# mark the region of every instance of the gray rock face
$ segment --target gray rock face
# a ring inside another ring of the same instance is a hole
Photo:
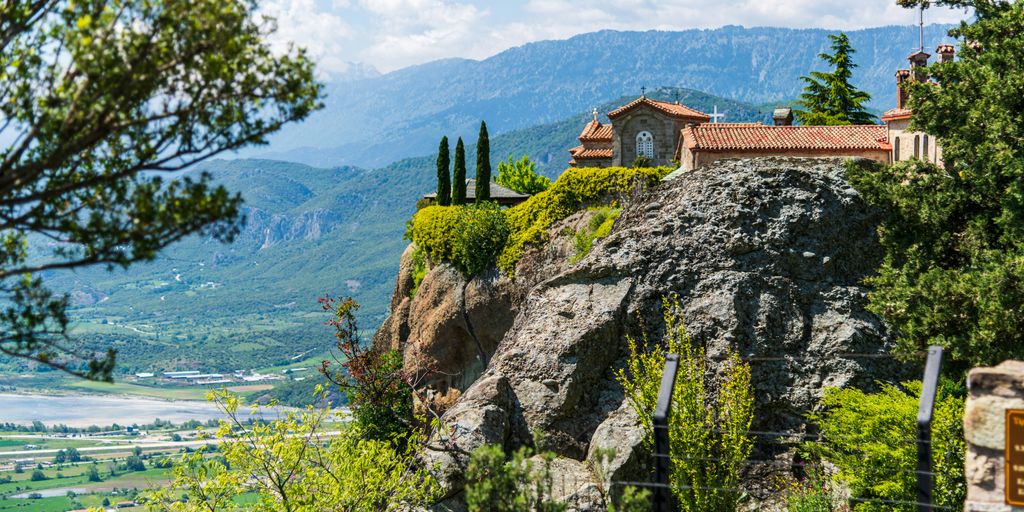
[[[489,422],[486,430],[509,435],[499,441],[507,445],[531,444],[530,432],[541,434],[544,449],[593,469],[600,448],[616,448],[614,459],[602,462],[603,479],[591,474],[594,484],[643,478],[642,434],[612,372],[626,363],[625,336],[638,337],[645,325],[651,341],[660,339],[662,298],[678,294],[689,336],[713,358],[734,351],[751,360],[756,402],[755,429],[801,430],[806,412],[814,408],[826,386],[869,385],[873,380],[899,377],[902,369],[887,358],[862,357],[886,352],[893,342],[880,320],[864,310],[867,292],[861,282],[877,268],[881,252],[876,239],[877,212],[867,207],[844,178],[844,165],[840,160],[760,159],[727,161],[680,176],[642,195],[624,210],[610,236],[600,241],[582,261],[571,266],[566,259],[558,272],[540,280],[527,271],[532,268],[552,269],[552,258],[525,257],[515,280],[531,283],[516,305],[516,315],[483,375],[442,418],[451,431],[479,429],[480,422],[466,422],[482,394],[490,397],[490,404],[511,404],[512,409],[491,415],[509,420],[507,428]],[[493,435],[458,438],[458,447],[468,453]],[[465,462],[451,458],[437,461],[445,474],[458,474]],[[506,382],[513,399],[498,399],[494,379]],[[568,501],[581,504],[593,501],[581,494]],[[446,478],[453,496],[461,482]],[[581,505],[578,510],[598,510]]]
[[[337,213],[327,209],[319,208],[303,212],[294,217],[278,214],[271,214],[258,208],[245,208],[247,220],[245,228],[240,235],[241,240],[248,240],[258,245],[259,251],[281,243],[296,240],[315,240],[320,238],[335,227],[340,221],[340,217]]]

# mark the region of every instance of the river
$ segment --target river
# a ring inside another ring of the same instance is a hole
[[[152,423],[157,418],[178,423],[194,419],[201,421],[224,418],[223,414],[213,403],[200,401],[165,400],[114,395],[44,395],[0,393],[0,422],[10,422],[20,424],[29,424],[37,420],[47,425],[62,424],[77,427],[84,427],[92,425],[107,426],[115,423],[123,425]],[[240,407],[239,416],[243,419],[249,418],[249,407]],[[266,411],[263,416],[272,419],[278,415],[273,411]]]

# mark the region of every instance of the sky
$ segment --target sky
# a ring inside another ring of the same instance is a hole
[[[278,29],[273,43],[282,47],[292,42],[306,47],[327,77],[347,73],[354,64],[368,64],[382,72],[450,57],[483,59],[509,48],[537,40],[565,39],[578,34],[605,29],[628,30],[682,30],[696,28],[713,28],[729,25],[842,29],[847,30],[886,25],[917,24],[917,11],[899,8],[893,0],[430,0],[261,0],[260,11],[276,18]],[[955,22],[967,17],[963,11],[932,7],[925,14],[925,23]]]

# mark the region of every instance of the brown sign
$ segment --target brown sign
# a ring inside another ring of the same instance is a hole
[[[1005,464],[1006,486],[1005,495],[1007,505],[1024,505],[1024,409],[1006,410],[1006,431]]]

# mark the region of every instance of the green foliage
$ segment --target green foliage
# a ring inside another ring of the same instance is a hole
[[[611,167],[607,168],[570,168],[546,191],[536,194],[526,201],[509,209],[506,213],[510,232],[509,239],[498,260],[498,266],[507,274],[513,277],[515,268],[527,245],[541,243],[548,239],[547,229],[555,222],[565,218],[583,208],[605,204],[618,205],[623,199],[645,187],[652,186],[672,170],[667,168],[632,168]]]
[[[673,392],[669,428],[671,469],[670,482],[681,511],[688,512],[734,510],[741,495],[731,490],[739,485],[741,471],[753,448],[753,441],[748,432],[753,416],[753,397],[750,381],[750,367],[734,354],[717,369],[717,396],[709,389],[707,380],[712,373],[702,348],[695,346],[686,333],[680,317],[680,307],[677,299],[663,299],[665,339],[649,349],[645,333],[642,346],[636,339],[628,338],[630,357],[626,368],[616,371],[616,378],[623,386],[627,399],[640,418],[645,434],[645,443],[648,449],[653,449],[653,429],[651,418],[655,407],[667,352],[680,355],[679,371]]]
[[[869,393],[856,389],[827,388],[822,403],[824,411],[810,417],[820,426],[822,435],[828,441],[820,455],[840,468],[836,477],[848,487],[853,498],[916,502],[916,474],[904,470],[916,467],[917,454],[916,437],[916,420],[921,382],[905,382],[902,387],[883,383],[879,392]],[[966,491],[964,471],[965,444],[963,434],[964,399],[956,394],[962,392],[946,382],[940,388],[933,417],[932,438],[933,459],[936,475],[935,504],[955,510],[962,509]],[[854,512],[913,512],[917,506],[908,504],[873,503],[853,501],[850,505]]]
[[[552,499],[553,476],[551,472],[551,463],[555,456],[553,453],[545,453],[531,459],[532,452],[523,446],[508,458],[500,445],[486,445],[475,449],[471,455],[466,474],[467,483],[465,488],[466,502],[471,512],[560,512],[566,510],[566,504]]]
[[[1024,233],[1024,106],[1021,101],[1024,84],[1024,46],[1019,35],[1024,32],[1024,2],[954,1],[937,4],[974,7],[975,19],[950,32],[965,43],[954,62],[934,64],[927,69],[939,86],[908,81],[909,107],[915,112],[910,125],[941,140],[945,170],[919,162],[901,163],[890,169],[879,167],[854,168],[850,179],[872,204],[883,206],[888,215],[878,230],[887,255],[877,277],[871,280],[870,308],[895,327],[900,335],[901,351],[917,352],[932,343],[945,346],[949,355],[964,365],[989,365],[1024,355]]]
[[[439,206],[428,207],[416,213],[405,236],[423,251],[430,262],[450,262],[466,275],[473,275],[492,266],[505,246],[509,232],[505,214],[495,203],[483,203],[474,205],[445,207]]]
[[[858,66],[852,62],[851,56],[855,52],[846,34],[842,32],[835,35],[830,35],[832,54],[824,53],[818,56],[834,68],[833,72],[811,72],[809,76],[800,77],[807,84],[796,105],[803,107],[793,112],[802,125],[835,125],[872,124],[876,122],[875,117],[867,111],[865,105],[870,99],[870,95],[855,88],[850,82],[853,74],[852,70]]]
[[[404,372],[402,354],[399,350],[383,350],[372,347],[366,350],[361,342],[355,313],[360,306],[353,298],[335,299],[328,296],[320,299],[323,310],[331,312],[332,318],[327,323],[334,328],[337,344],[342,360],[337,371],[330,372],[326,362],[321,371],[333,383],[339,386],[346,394],[356,432],[365,439],[404,443],[408,433],[413,430],[413,414],[412,389],[409,376]],[[315,395],[326,399],[326,393],[319,393]]]
[[[466,204],[466,168],[464,144],[460,136],[457,142],[455,153],[454,167],[452,181],[452,199],[451,204],[457,206]]]
[[[495,181],[497,184],[523,194],[533,195],[548,189],[551,185],[551,180],[536,173],[534,162],[525,154],[517,161],[510,155],[507,161],[499,162],[498,167],[498,175]]]
[[[832,512],[838,508],[839,500],[834,491],[830,486],[828,480],[818,467],[809,467],[807,477],[801,481],[792,483],[784,492],[786,507],[786,512]]]
[[[490,200],[491,167],[490,160],[490,151],[489,138],[485,122],[481,121],[476,153],[477,160],[475,189],[475,203],[481,203]]]
[[[145,471],[146,469],[145,463],[142,458],[138,455],[132,455],[127,457],[125,463],[125,470],[130,471]]]
[[[215,458],[208,458],[202,449],[184,455],[173,471],[174,481],[147,496],[151,510],[180,512],[252,510],[270,512],[315,512],[325,510],[362,510],[391,511],[415,509],[429,505],[439,496],[439,487],[427,471],[414,465],[414,452],[419,446],[419,438],[407,438],[402,449],[392,442],[366,439],[352,426],[331,427],[335,435],[326,436],[325,423],[341,419],[328,408],[310,407],[279,420],[249,425],[240,421],[238,411],[242,406],[237,397],[225,392],[217,392],[211,397],[225,412],[227,420],[222,422],[216,433],[223,441],[219,448],[231,470]],[[250,492],[258,494],[255,503],[241,504],[238,497]],[[187,501],[177,499],[183,492]]]
[[[321,85],[314,80],[313,64],[302,51],[290,48],[275,53],[264,39],[273,27],[256,12],[257,4],[244,0],[84,0],[73,2],[22,1],[4,2],[0,8],[0,138],[0,218],[5,229],[0,235],[0,290],[4,304],[0,319],[5,333],[0,351],[92,379],[110,380],[116,353],[68,350],[63,337],[68,331],[67,298],[53,294],[40,277],[50,270],[102,265],[111,268],[154,259],[160,249],[190,234],[201,233],[229,241],[238,232],[239,197],[212,185],[208,174],[164,182],[154,174],[178,171],[223,152],[262,142],[285,123],[303,119],[320,107]],[[29,245],[30,236],[61,243]],[[30,247],[43,253],[30,259]]]
[[[45,474],[41,469],[36,469],[31,473],[30,480],[33,481],[42,481],[48,479]]]
[[[98,466],[95,464],[91,464],[86,472],[88,482],[101,482],[102,479],[99,473]]]
[[[446,206],[451,204],[451,186],[449,144],[447,136],[445,136],[440,140],[437,161],[437,205]]]
[[[594,243],[597,239],[604,238],[610,234],[615,222],[622,210],[618,208],[602,207],[597,207],[594,211],[586,226],[575,233],[573,238],[574,243],[575,253],[571,260],[574,263],[579,261],[589,253]]]
[[[643,155],[637,155],[634,159],[632,163],[632,167],[635,168],[650,167],[650,159]]]
[[[419,287],[426,275],[429,269],[425,254],[423,249],[417,246],[414,250],[411,256],[412,268],[411,276],[413,281],[413,284],[408,293],[410,298],[415,297]]]

